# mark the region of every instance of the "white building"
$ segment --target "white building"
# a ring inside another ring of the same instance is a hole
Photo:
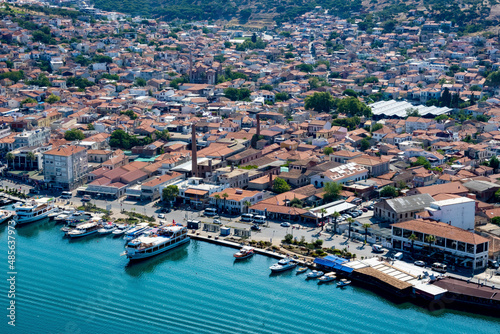
[[[43,160],[44,179],[47,186],[51,188],[59,188],[67,190],[71,190],[82,184],[87,180],[88,166],[87,150],[83,147],[79,146],[66,146],[64,145],[48,151],[43,154],[44,162]]]
[[[355,181],[364,180],[368,178],[368,169],[364,168],[364,167],[352,162],[331,169],[321,173],[315,175],[311,177],[311,184],[318,188],[324,187],[325,183],[333,182],[345,184],[351,181]]]
[[[14,137],[14,141],[13,148],[15,149],[24,147],[42,146],[49,142],[50,136],[50,128],[42,128],[31,131],[25,131],[19,134]]]
[[[425,209],[430,213],[432,219],[440,221],[461,229],[470,231],[474,230],[475,224],[475,210],[476,204],[474,200],[466,197],[458,197],[460,198],[455,198],[438,201],[431,203],[430,207]]]

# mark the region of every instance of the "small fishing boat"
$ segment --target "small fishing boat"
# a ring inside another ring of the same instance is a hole
[[[324,272],[315,270],[312,271],[306,275],[306,278],[309,279],[313,279],[318,278],[324,275]]]
[[[243,246],[238,252],[233,255],[234,256],[236,260],[240,260],[248,258],[254,255],[254,248],[249,246]]]
[[[337,284],[338,287],[344,287],[350,284],[352,282],[346,279],[341,279]]]
[[[127,230],[128,230],[129,226],[125,224],[118,224],[116,227],[116,229],[112,231],[113,238],[114,237],[123,235]]]
[[[306,267],[299,267],[297,270],[296,274],[299,274],[304,273],[309,269]]]
[[[97,231],[99,233],[97,234],[104,235],[110,234],[116,229],[116,225],[113,223],[105,223],[102,228]]]
[[[329,282],[330,282],[336,279],[336,277],[335,273],[331,272],[324,275],[323,276],[318,278],[318,284]]]

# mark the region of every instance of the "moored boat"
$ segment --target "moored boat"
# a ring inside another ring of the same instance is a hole
[[[13,211],[4,210],[0,211],[0,224],[1,224],[13,218],[15,218],[16,215],[14,211]]]
[[[250,257],[254,255],[254,248],[249,246],[243,246],[238,252],[233,255],[237,261],[238,260],[245,259]]]
[[[309,279],[313,279],[318,278],[324,275],[324,272],[315,270],[313,270],[305,276],[307,277],[305,278]]]
[[[112,233],[113,237],[120,236],[124,234],[129,228],[129,226],[125,224],[118,224],[116,227],[116,229],[112,231]]]
[[[334,281],[336,278],[336,277],[335,273],[331,272],[332,273],[328,273],[318,278],[318,284],[323,283]]]
[[[337,284],[338,287],[344,287],[350,284],[352,282],[346,279],[341,279]]]
[[[127,256],[131,260],[138,260],[148,258],[159,254],[185,243],[189,241],[190,239],[187,234],[187,228],[179,224],[174,224],[166,226],[161,226],[153,232],[155,234],[142,235],[132,240],[126,245],[125,250],[122,254]]]
[[[101,225],[100,225],[98,221],[90,221],[92,222],[88,222],[82,223],[78,225],[73,229],[72,229],[65,234],[71,238],[74,238],[81,237],[97,233],[97,231],[103,226]]]
[[[306,267],[299,267],[297,270],[296,274],[300,274],[304,273],[309,269]]]
[[[141,223],[139,224],[127,231],[124,238],[126,241],[130,241],[144,234],[149,228],[149,224],[147,223]]]
[[[22,224],[29,223],[40,220],[47,217],[51,213],[54,211],[55,207],[54,202],[54,198],[47,198],[34,199],[30,200],[25,203],[18,203],[14,206],[17,216],[16,220],[16,224],[20,225]]]
[[[111,234],[116,228],[116,225],[113,223],[110,222],[103,224],[102,228],[98,230],[98,234],[103,235]]]
[[[273,272],[280,272],[295,268],[297,266],[297,262],[290,258],[285,258],[283,259],[282,259],[277,263],[271,266],[270,269]]]

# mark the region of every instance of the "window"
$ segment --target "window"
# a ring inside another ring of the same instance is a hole
[[[402,229],[397,227],[393,227],[393,234],[394,236],[398,236],[401,237],[402,235]]]
[[[435,244],[438,246],[444,247],[445,245],[446,238],[445,240],[445,238],[437,237],[436,238]]]
[[[403,229],[403,236],[404,238],[408,238],[412,233],[412,231],[410,230]]]
[[[457,242],[453,240],[449,239],[446,239],[446,248],[452,249],[456,249],[457,245]]]
[[[471,244],[467,244],[467,249],[466,247],[467,253],[469,253],[473,254],[474,252],[474,246],[476,245]]]
[[[458,242],[458,245],[457,250],[460,251],[465,252],[466,244],[463,242]]]

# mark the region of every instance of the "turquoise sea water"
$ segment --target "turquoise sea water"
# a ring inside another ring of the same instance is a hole
[[[123,240],[111,237],[92,236],[77,240],[64,239],[59,226],[47,220],[17,228],[16,327],[7,326],[7,226],[0,226],[0,268],[2,268],[1,301],[0,333],[263,333],[500,333],[500,320],[453,311],[441,311],[432,313],[408,303],[398,305],[361,288],[351,286],[340,290],[333,284],[317,285],[317,281],[305,281],[304,277],[291,272],[273,276],[267,268],[277,260],[258,255],[243,262],[234,263],[232,255],[236,250],[193,240],[188,244],[156,257],[130,266],[127,259],[118,255],[123,251]]]

